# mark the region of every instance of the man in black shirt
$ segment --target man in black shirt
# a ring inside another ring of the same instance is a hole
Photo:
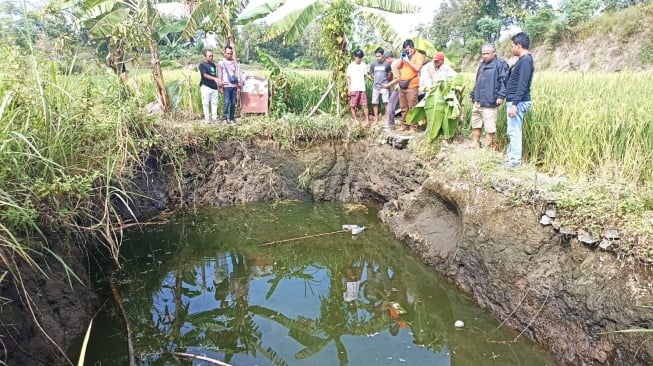
[[[204,50],[205,61],[199,64],[199,71],[201,75],[200,85],[200,89],[204,118],[206,123],[212,121],[217,122],[218,94],[218,82],[216,65],[213,61],[213,52],[210,50]],[[209,106],[210,108],[210,115],[209,112]]]
[[[505,165],[512,168],[521,166],[522,152],[522,129],[525,114],[531,109],[531,98],[530,91],[534,70],[533,59],[529,51],[530,43],[529,37],[525,33],[521,32],[512,37],[512,55],[520,57],[510,70],[506,86],[507,131],[509,139],[509,146],[507,152],[507,160]]]

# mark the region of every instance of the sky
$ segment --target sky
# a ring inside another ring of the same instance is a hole
[[[434,13],[441,1],[439,0],[404,0],[405,3],[417,6],[420,10],[416,13],[398,15],[389,13],[388,18],[401,38],[408,38],[416,36],[417,32],[413,31],[416,25],[424,23],[429,23],[433,20]],[[304,5],[308,2],[312,2],[315,0],[286,0],[285,5],[276,12],[284,15]],[[248,8],[253,8],[265,2],[265,0],[250,0]],[[269,18],[268,22],[274,21],[274,18]]]

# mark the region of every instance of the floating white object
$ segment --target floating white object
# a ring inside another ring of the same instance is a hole
[[[456,320],[454,324],[455,327],[458,328],[463,328],[464,326],[464,322],[460,320]]]
[[[355,235],[359,234],[365,230],[365,227],[359,227],[357,226],[351,229],[352,235]]]
[[[342,225],[342,230],[351,230],[358,227],[358,225],[346,224],[344,225]]]

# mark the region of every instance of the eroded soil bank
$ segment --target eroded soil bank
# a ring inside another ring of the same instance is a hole
[[[632,334],[609,333],[621,329],[651,327],[651,312],[647,305],[653,305],[651,278],[645,268],[632,268],[608,253],[590,250],[575,241],[565,242],[549,228],[538,224],[538,212],[526,207],[512,207],[505,196],[494,191],[466,182],[439,166],[424,166],[408,152],[370,141],[354,143],[329,143],[298,150],[284,150],[269,142],[246,143],[229,142],[210,152],[190,152],[183,166],[174,166],[152,154],[145,165],[146,171],[136,174],[135,183],[147,197],[136,200],[132,209],[140,217],[186,205],[206,205],[223,206],[246,202],[288,199],[375,203],[385,205],[380,215],[395,234],[436,270],[443,273],[502,321],[540,343],[555,354],[563,365],[647,365],[653,363],[653,348],[644,333]],[[60,340],[64,348],[72,339],[67,329]],[[88,311],[80,311],[80,320],[88,320]],[[44,311],[51,312],[45,300]],[[13,355],[21,354],[20,350],[13,349]]]

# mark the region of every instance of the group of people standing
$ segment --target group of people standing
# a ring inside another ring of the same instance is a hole
[[[481,146],[480,140],[482,129],[486,132],[485,147],[494,148],[498,107],[505,103],[507,116],[507,131],[509,143],[505,165],[509,167],[517,167],[521,165],[522,149],[522,129],[524,116],[531,107],[530,89],[534,70],[533,59],[529,51],[530,39],[525,33],[521,32],[512,37],[511,53],[519,59],[511,68],[506,61],[496,55],[495,44],[484,44],[481,52],[482,60],[477,70],[475,84],[470,96],[472,106],[472,146],[476,148]],[[354,50],[354,58],[348,67],[346,72],[352,118],[356,119],[356,107],[362,107],[365,119],[370,125],[365,83],[365,77],[373,79],[372,102],[375,123],[379,123],[379,103],[384,102],[387,119],[386,127],[393,127],[397,102],[401,109],[401,130],[410,129],[406,124],[407,112],[418,104],[420,88],[432,86],[440,80],[457,76],[456,71],[444,63],[444,53],[438,52],[433,55],[432,62],[425,63],[426,55],[415,49],[414,42],[409,39],[404,42],[400,57],[396,59],[392,51],[385,51],[381,48],[375,49],[375,59],[368,69],[362,60],[364,55],[361,49]]]
[[[373,79],[372,102],[374,117],[374,124],[379,123],[379,103],[384,103],[387,118],[386,127],[392,127],[395,123],[395,112],[398,103],[401,109],[401,131],[410,128],[405,124],[407,112],[417,104],[420,98],[420,88],[431,86],[440,80],[457,75],[456,71],[444,63],[445,56],[442,52],[435,53],[431,62],[426,62],[426,55],[416,49],[413,41],[409,39],[404,42],[400,57],[396,57],[392,51],[385,51],[381,48],[375,49],[375,60],[370,64],[369,71],[362,61],[363,51],[359,49],[354,52],[354,59],[348,67],[347,72],[347,83],[350,99],[350,108],[352,117],[356,118],[356,107],[362,107],[365,120],[369,123],[369,114],[367,104],[365,84],[365,77]]]
[[[201,75],[200,86],[200,91],[204,118],[206,123],[214,122],[218,123],[218,107],[219,93],[224,95],[222,118],[222,124],[236,124],[235,115],[238,93],[241,89],[240,72],[240,67],[238,63],[234,58],[234,52],[232,46],[225,46],[223,53],[223,59],[216,64],[213,59],[214,55],[211,50],[204,50],[204,61],[199,64],[199,71]]]
[[[519,59],[511,68],[506,61],[497,56],[494,44],[483,45],[481,53],[482,60],[477,70],[475,84],[470,96],[472,106],[472,147],[479,148],[482,129],[486,132],[485,146],[493,149],[496,131],[497,110],[505,102],[507,113],[507,132],[509,139],[506,166],[517,167],[521,165],[522,149],[522,129],[524,116],[531,108],[530,89],[534,70],[533,59],[529,51],[530,39],[525,33],[521,32],[512,37],[511,53]],[[357,107],[362,107],[365,121],[370,125],[365,79],[369,78],[373,81],[372,102],[375,124],[379,123],[379,103],[384,103],[387,118],[386,127],[393,127],[397,102],[401,109],[401,130],[410,129],[406,124],[407,112],[418,104],[420,87],[428,87],[443,79],[456,76],[456,71],[444,63],[444,54],[440,52],[434,54],[431,62],[426,63],[426,55],[416,49],[413,41],[409,39],[404,42],[400,56],[396,58],[392,51],[385,51],[381,48],[375,49],[375,59],[368,69],[363,61],[364,53],[359,48],[353,52],[354,59],[348,66],[346,73],[350,111],[355,120]],[[205,60],[198,66],[201,75],[200,88],[204,118],[206,122],[217,121],[218,97],[220,93],[224,94],[222,124],[235,123],[236,102],[241,85],[239,64],[234,58],[233,48],[227,45],[224,49],[224,58],[216,64],[213,60],[213,51],[204,50]]]
[[[496,47],[492,44],[487,44],[482,47],[482,61],[477,69],[475,85],[470,95],[470,100],[473,105],[471,118],[472,130],[472,147],[476,148],[480,147],[481,128],[485,128],[486,135],[485,144],[486,148],[493,148],[496,130],[497,112],[499,107],[505,103],[507,116],[507,134],[509,138],[509,143],[506,160],[503,165],[513,168],[521,166],[522,154],[522,133],[524,116],[530,109],[532,104],[530,92],[534,69],[533,58],[529,51],[530,39],[525,33],[521,32],[511,38],[511,49],[512,55],[518,57],[517,62],[510,68],[506,61],[496,55]]]

